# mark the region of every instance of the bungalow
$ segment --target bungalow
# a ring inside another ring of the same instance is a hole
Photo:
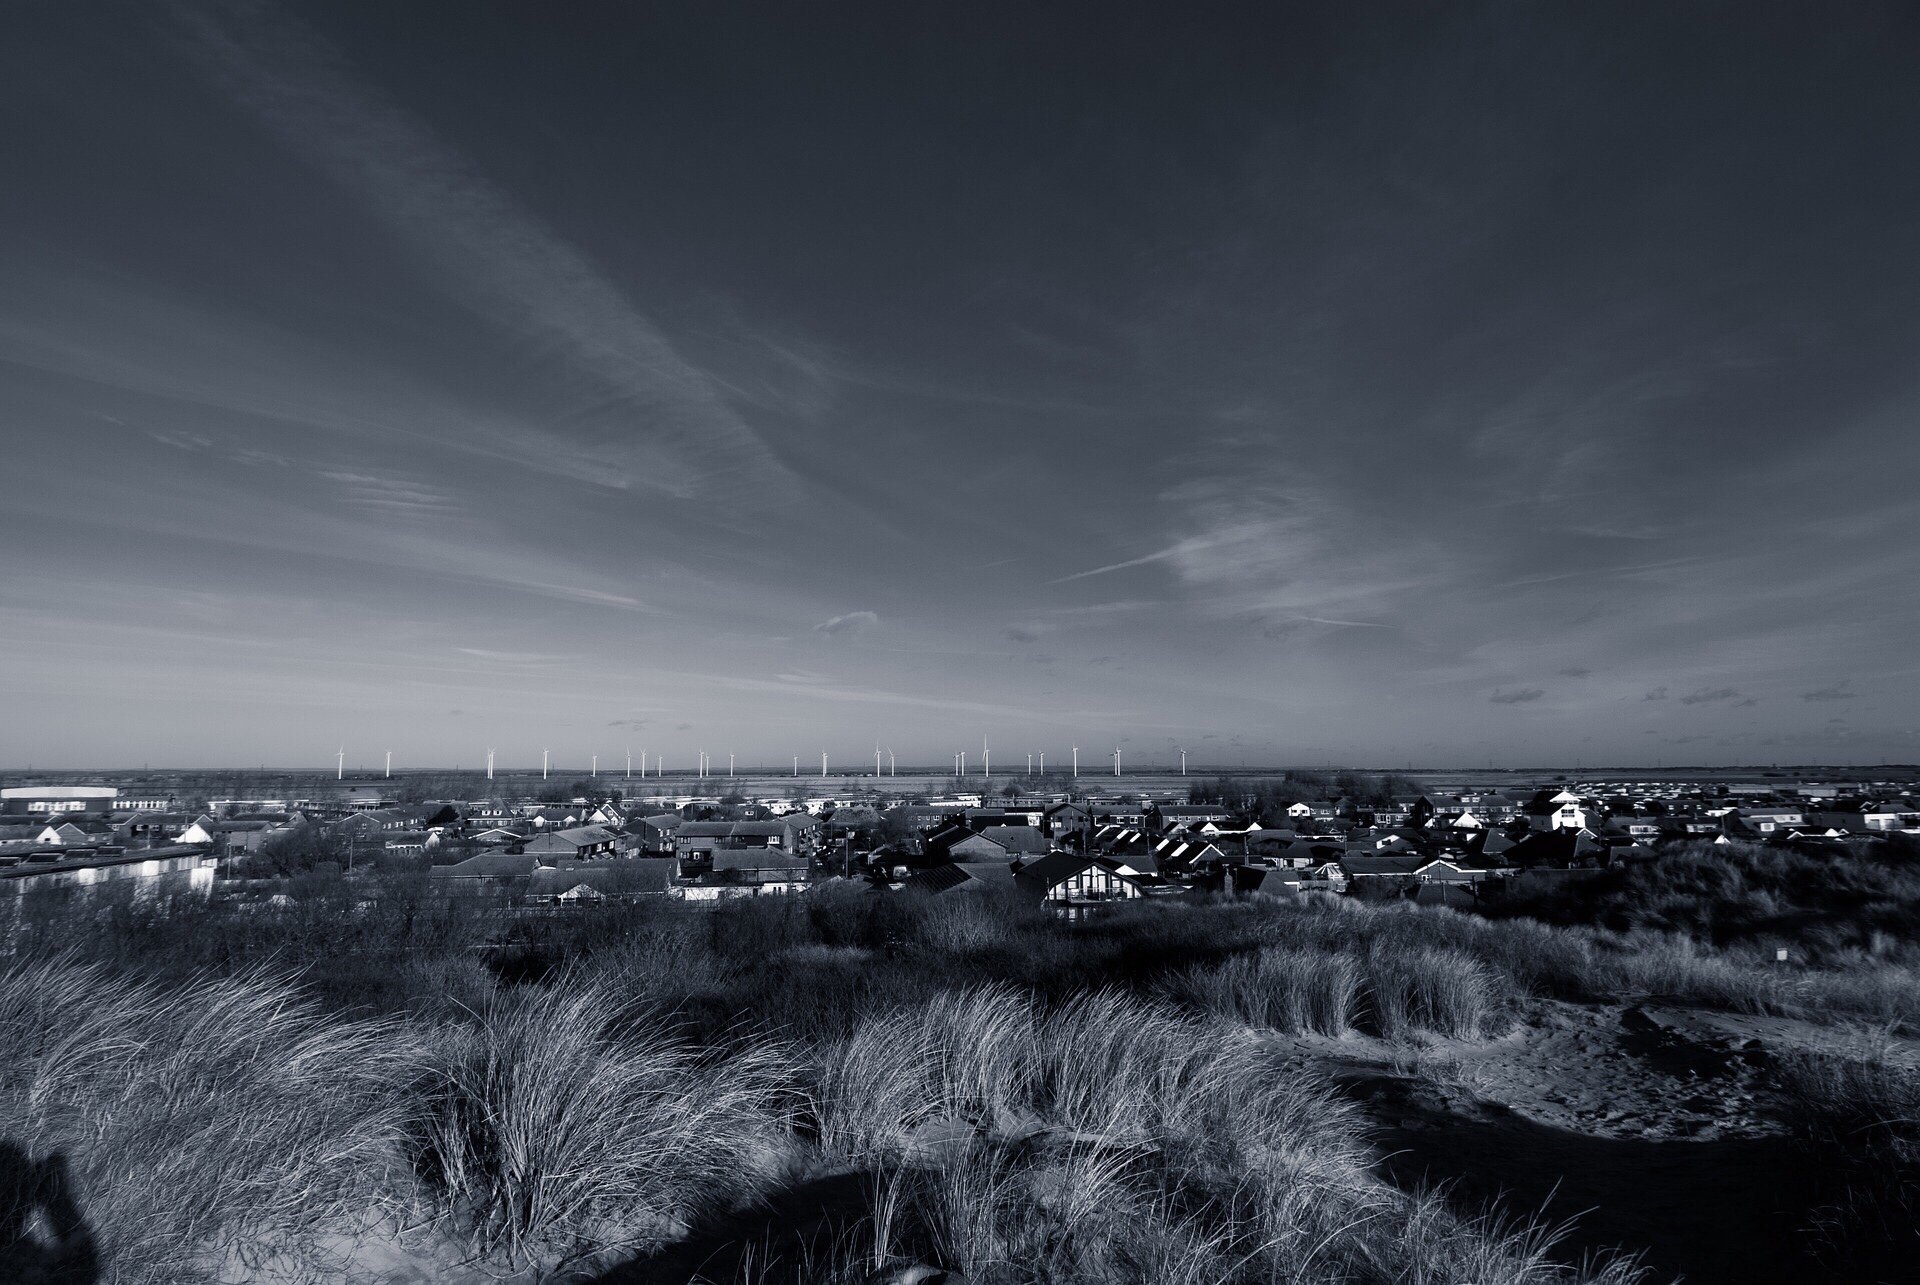
[[[1662,838],[1666,818],[1645,813],[1623,813],[1613,817],[1609,826],[1637,842],[1654,842]]]
[[[806,858],[788,855],[778,848],[769,846],[757,848],[721,849],[714,852],[711,878],[704,886],[743,889],[750,893],[793,893],[805,891],[811,864]]]
[[[1920,828],[1920,808],[1905,800],[1865,803],[1860,810],[1862,822],[1867,830],[1877,832],[1892,832],[1908,829]]]
[[[905,882],[902,891],[933,897],[943,896],[952,893],[975,893],[1012,890],[1015,886],[1013,869],[1010,864],[994,862],[949,862],[918,872]]]
[[[565,859],[584,860],[612,854],[615,850],[618,838],[615,833],[601,826],[585,826],[567,829],[545,831],[524,843],[522,851],[545,856],[551,854]]]
[[[1299,894],[1303,889],[1304,880],[1302,872],[1284,867],[1264,864],[1232,866],[1225,873],[1224,890],[1235,896],[1290,896]]]
[[[1723,817],[1723,825],[1731,833],[1741,828],[1760,834],[1770,834],[1777,830],[1804,824],[1805,818],[1802,809],[1795,807],[1767,807],[1738,808]]]
[[[1015,886],[1027,896],[1068,919],[1079,919],[1097,907],[1143,896],[1143,889],[1136,880],[1108,867],[1097,859],[1083,854],[1053,853],[1026,864],[1015,875]]]
[[[605,900],[628,900],[642,896],[666,896],[672,891],[675,862],[671,859],[654,857],[587,861],[560,861],[551,866],[539,866],[532,871],[527,890],[528,900],[562,904],[596,903]]]
[[[532,854],[492,851],[478,854],[455,864],[431,867],[428,873],[437,885],[449,891],[465,892],[510,891],[525,887],[532,874],[541,864],[540,858]]]
[[[1467,885],[1476,884],[1490,876],[1488,870],[1461,865],[1443,858],[1430,861],[1415,869],[1414,874],[1424,883],[1458,884]]]
[[[1302,871],[1302,891],[1323,889],[1336,892],[1344,892],[1348,886],[1349,880],[1343,864],[1336,861],[1327,861],[1307,867]]]
[[[1051,848],[1050,840],[1037,829],[1026,826],[992,826],[950,846],[949,852],[955,861],[978,862],[1006,861],[1023,857],[1045,855]]]
[[[179,832],[175,839],[178,844],[211,845],[217,843],[217,837],[222,830],[219,824],[212,816],[202,815]]]
[[[84,825],[71,822],[46,826],[38,835],[35,841],[42,844],[64,847],[73,846],[95,846],[112,840],[112,833],[107,827],[89,823]]]
[[[1383,879],[1408,879],[1414,877],[1421,866],[1428,863],[1424,857],[1417,855],[1350,853],[1341,859],[1340,864],[1349,882]]]

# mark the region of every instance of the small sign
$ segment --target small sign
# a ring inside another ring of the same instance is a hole
[[[1775,961],[1782,963],[1787,962],[1788,958],[1788,948],[1777,948],[1775,952]]]

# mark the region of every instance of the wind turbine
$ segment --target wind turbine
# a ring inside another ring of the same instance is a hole
[[[876,768],[875,773],[876,781],[881,775],[881,756],[882,752],[880,746],[876,742],[875,751],[875,760]]]
[[[894,753],[889,746],[887,752],[889,776],[897,776],[897,768]]]
[[[827,753],[823,748],[821,756],[822,764],[821,776],[823,780],[827,777],[827,772],[828,758]]]
[[[590,759],[590,777],[597,779],[597,754],[593,754]]]
[[[1027,755],[1028,768],[1027,769],[1027,776],[1033,776],[1033,755],[1030,751]]]
[[[343,780],[344,772],[344,747],[342,746],[337,753],[337,769],[336,780]]]
[[[549,750],[543,747],[543,761],[542,780],[548,779],[549,765]]]
[[[729,778],[734,777],[734,770],[735,756],[733,752],[729,752]]]
[[[1120,749],[1117,745],[1114,750],[1114,776],[1118,778],[1121,774],[1120,765]]]
[[[490,781],[494,779],[494,768],[495,750],[490,747],[487,752],[487,779]]]
[[[1181,775],[1184,777],[1187,773],[1187,752],[1183,746],[1179,751],[1181,759]]]
[[[1073,759],[1073,767],[1072,769],[1074,778],[1077,779],[1078,772],[1077,763],[1077,752],[1078,746],[1072,747]]]
[[[625,775],[626,779],[631,779],[632,775],[632,753],[629,745],[626,750],[626,770]]]
[[[391,764],[392,752],[390,749],[385,751],[385,764],[382,777],[390,779],[391,773]]]

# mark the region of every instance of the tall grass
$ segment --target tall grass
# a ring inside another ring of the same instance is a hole
[[[944,1002],[874,1013],[844,1040],[816,1052],[806,1072],[812,1091],[808,1112],[823,1149],[880,1171],[864,1258],[808,1279],[855,1280],[862,1269],[901,1269],[912,1262],[957,1272],[978,1285],[1051,1285],[1068,1282],[1171,1282],[1479,1280],[1503,1283],[1634,1279],[1630,1264],[1585,1274],[1552,1261],[1553,1236],[1535,1224],[1461,1220],[1435,1194],[1402,1195],[1376,1180],[1355,1110],[1314,1076],[1284,1072],[1273,1049],[1245,1028],[1104,990],[1055,1007],[989,986]]]
[[[782,1098],[785,1063],[779,1049],[765,1046],[723,1059],[700,1054],[602,984],[563,984],[499,995],[470,1020],[434,1030],[421,1061],[420,1107],[411,1132],[414,1164],[470,1239],[475,1256],[511,1269],[540,1264],[552,1269],[670,1238],[700,1213],[749,1198],[777,1172],[786,1150]]]
[[[197,980],[172,988],[64,960],[12,964],[0,973],[0,1101],[10,1141],[36,1157],[63,1156],[110,1281],[145,1284],[215,1280],[224,1264],[313,1266],[324,1260],[323,1243],[363,1227],[366,1213],[396,1196],[390,1163],[404,1118],[403,1089],[414,1047],[406,1031],[392,1023],[331,1020],[288,984],[257,975]]]
[[[1316,950],[1294,947],[1270,947],[1231,959],[1220,966],[1190,968],[1168,978],[1162,987],[1169,996],[1193,1007],[1268,1029],[1295,1034],[1344,1035],[1355,1028],[1396,1042],[1424,1034],[1471,1040],[1482,1039],[1504,1030],[1515,991],[1509,978],[1462,950],[1377,940],[1364,946]]]
[[[1811,1217],[1804,1231],[1815,1258],[1834,1278],[1875,1282],[1907,1279],[1920,1259],[1920,1070],[1888,1062],[1883,1049],[1865,1048],[1850,1056],[1803,1054],[1784,1059],[1782,1081],[1789,1104],[1789,1118],[1802,1151]]]

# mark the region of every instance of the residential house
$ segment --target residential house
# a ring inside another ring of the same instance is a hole
[[[524,842],[521,849],[527,853],[569,860],[585,860],[612,855],[617,847],[619,836],[613,831],[601,826],[596,825],[557,830],[547,830]]]
[[[1050,840],[1037,829],[1029,826],[1003,826],[989,827],[951,845],[948,850],[953,860],[963,862],[986,862],[1005,861],[1046,854],[1051,848]]]
[[[1068,919],[1077,919],[1097,908],[1142,896],[1143,888],[1137,880],[1110,867],[1095,856],[1061,852],[1046,855],[1024,865],[1015,875],[1015,885],[1021,892]]]
[[[944,896],[952,893],[977,894],[984,892],[1009,891],[1015,887],[1013,867],[1009,864],[996,862],[946,862],[915,873],[902,885],[902,891],[935,897]]]
[[[1528,807],[1529,823],[1533,829],[1543,831],[1588,829],[1598,833],[1604,821],[1604,811],[1569,791],[1561,791],[1551,796],[1538,798]]]
[[[1184,829],[1211,823],[1216,825],[1234,820],[1233,810],[1222,805],[1184,804],[1156,804],[1148,809],[1145,818],[1146,828],[1158,834],[1175,829]]]
[[[754,848],[722,848],[714,852],[712,874],[701,883],[703,887],[720,889],[713,896],[791,893],[804,891],[808,883],[811,864],[807,858],[794,856],[776,845]],[[684,891],[689,898],[700,899],[692,887]]]
[[[1804,824],[1806,819],[1802,808],[1791,806],[1763,806],[1734,809],[1722,818],[1723,825],[1729,833],[1749,832],[1761,835],[1768,835],[1780,830]]]
[[[667,812],[633,819],[627,823],[626,830],[637,837],[639,850],[652,854],[667,854],[675,851],[674,835],[686,821],[678,812]]]
[[[676,863],[672,858],[644,857],[640,858],[557,862],[536,867],[530,875],[527,891],[528,901],[561,904],[581,904],[612,900],[630,900],[645,896],[665,896],[672,892]]]
[[[1908,800],[1889,800],[1864,804],[1860,809],[1861,822],[1868,831],[1881,833],[1920,828],[1920,808]]]
[[[1092,828],[1092,811],[1081,803],[1061,802],[1047,808],[1045,814],[1045,828],[1050,835],[1057,837],[1070,832],[1089,832]]]
[[[542,863],[537,855],[496,850],[478,854],[458,863],[431,867],[428,873],[437,886],[453,892],[473,893],[524,891],[532,874]]]

